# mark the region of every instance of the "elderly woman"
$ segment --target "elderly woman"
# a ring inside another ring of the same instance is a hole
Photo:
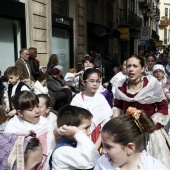
[[[70,102],[72,98],[72,94],[65,82],[64,80],[60,78],[60,70],[56,68],[52,68],[52,70],[50,72],[49,78],[47,82],[47,86],[48,90],[50,96],[54,98],[56,100],[55,103],[54,109],[58,110],[59,108],[65,104],[69,103]]]

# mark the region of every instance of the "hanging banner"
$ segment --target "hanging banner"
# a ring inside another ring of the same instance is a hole
[[[150,27],[141,27],[141,41],[148,41],[150,38]]]

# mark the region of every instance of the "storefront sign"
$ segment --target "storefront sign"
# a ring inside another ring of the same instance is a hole
[[[54,20],[58,23],[66,25],[70,25],[70,22],[65,20],[62,18],[57,18]]]
[[[163,46],[163,41],[159,41],[155,42],[155,45],[156,47]]]
[[[129,39],[129,28],[122,28],[118,29],[120,32],[120,39]]]

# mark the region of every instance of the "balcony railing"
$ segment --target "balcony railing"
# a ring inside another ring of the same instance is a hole
[[[123,14],[123,9],[119,9],[119,16],[118,25],[123,26],[133,27],[138,28],[142,26],[142,18],[140,18],[137,14],[133,12],[129,9],[128,8],[127,14]]]

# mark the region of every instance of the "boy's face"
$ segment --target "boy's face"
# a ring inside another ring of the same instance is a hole
[[[94,66],[93,63],[92,63],[88,60],[86,60],[83,65],[85,67],[83,68],[91,67],[92,68]]]
[[[19,75],[8,75],[8,80],[9,84],[10,84],[14,85],[18,83],[19,79]]]
[[[46,106],[46,101],[43,97],[39,97],[39,105],[40,111],[40,115],[45,117],[47,114],[47,112],[48,114],[51,108]]]
[[[81,125],[78,126],[78,129],[83,131],[87,136],[90,136],[91,134],[90,129],[91,123],[91,119],[85,119],[85,117],[82,121]]]

